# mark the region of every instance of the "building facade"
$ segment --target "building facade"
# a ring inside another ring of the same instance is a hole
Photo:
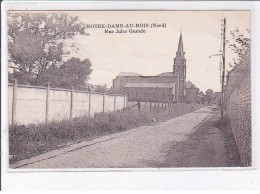
[[[132,101],[148,102],[152,102],[157,103],[155,102],[167,103],[176,102],[176,94],[175,83],[127,83],[124,88],[124,90],[127,95],[129,100]]]
[[[162,73],[156,76],[144,76],[131,72],[121,72],[113,81],[113,90],[120,94],[124,94],[128,96],[129,101],[150,102],[185,102],[186,90],[186,60],[184,56],[185,54],[183,47],[182,33],[179,39],[178,49],[176,53],[176,57],[174,58],[173,67],[173,72],[168,72]]]

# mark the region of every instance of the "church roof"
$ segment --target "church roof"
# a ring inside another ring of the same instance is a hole
[[[162,73],[156,76],[173,76],[173,72],[164,72],[166,73]]]
[[[124,87],[127,88],[173,88],[175,84],[176,83],[126,83]]]
[[[141,76],[139,74],[132,72],[121,72],[117,75],[122,77],[127,76]]]

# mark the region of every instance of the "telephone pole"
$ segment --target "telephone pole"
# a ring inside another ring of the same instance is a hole
[[[225,96],[224,92],[225,92],[224,86],[225,88],[225,52],[226,36],[226,18],[224,18],[223,29],[223,46],[222,61],[223,65],[222,70],[222,92],[221,107],[221,120],[223,120],[224,110],[224,106]]]

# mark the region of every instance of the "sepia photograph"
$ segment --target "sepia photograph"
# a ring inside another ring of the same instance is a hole
[[[23,11],[9,10],[7,14],[8,69],[8,142],[9,168],[14,170],[49,169],[115,169],[165,169],[219,167],[252,167],[251,98],[251,10],[166,10],[118,10],[114,11],[80,10],[76,11],[30,10]]]

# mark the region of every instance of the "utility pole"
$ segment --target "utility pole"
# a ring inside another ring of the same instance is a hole
[[[222,61],[223,65],[222,70],[222,92],[221,107],[221,120],[223,120],[224,110],[224,106],[225,96],[224,92],[225,82],[225,52],[226,36],[226,18],[224,18],[223,31],[223,46]]]

